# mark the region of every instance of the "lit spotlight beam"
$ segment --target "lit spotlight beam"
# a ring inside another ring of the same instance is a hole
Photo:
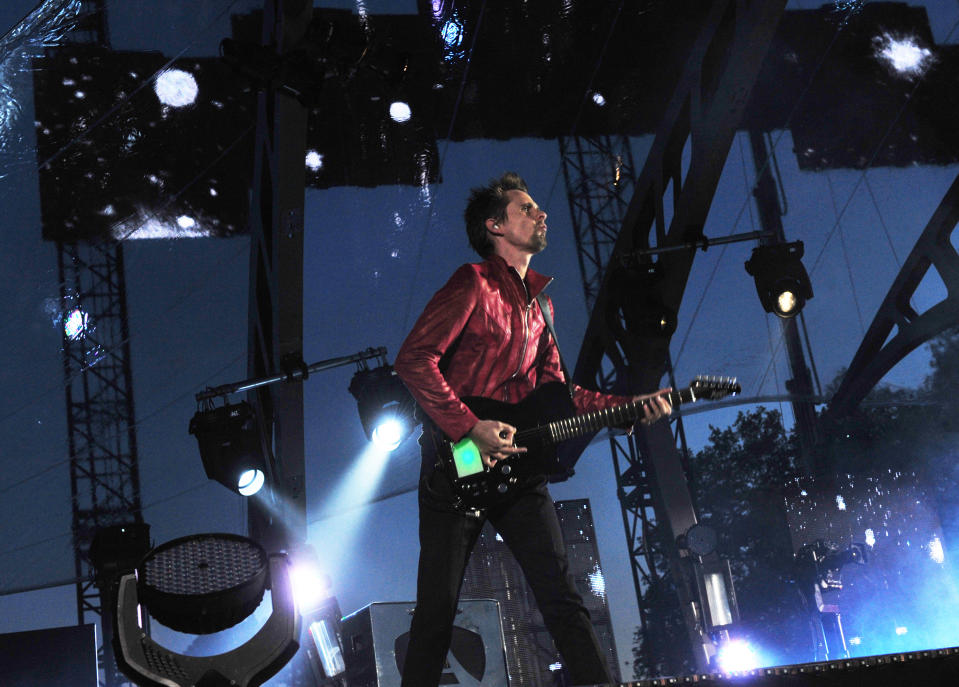
[[[326,502],[326,510],[332,513],[316,536],[308,536],[308,541],[320,552],[322,570],[333,580],[333,585],[341,577],[339,573],[350,569],[358,533],[368,517],[368,510],[351,508],[354,504],[369,501],[381,482],[390,461],[391,453],[369,442],[335,487]]]

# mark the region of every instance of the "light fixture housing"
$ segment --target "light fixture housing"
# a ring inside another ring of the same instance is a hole
[[[202,534],[178,538],[153,549],[144,557],[137,569],[137,587],[140,601],[156,620],[179,632],[205,634],[225,630],[246,618],[261,602],[268,580],[268,558],[264,549],[253,540],[235,534]]]
[[[753,277],[759,298],[764,310],[785,319],[794,317],[801,311],[807,301],[813,297],[813,292],[810,279],[801,261],[804,251],[803,242],[796,242],[762,246],[753,249],[751,257],[745,264],[746,271]]]
[[[392,450],[399,446],[411,433],[416,423],[415,410],[415,403],[405,386],[390,365],[382,365],[372,369],[361,369],[354,374],[349,387],[350,393],[355,397],[362,426],[369,439],[386,450]]]
[[[238,535],[202,533],[166,543],[147,554],[137,571],[123,576],[120,580],[112,609],[115,630],[113,644],[118,668],[137,685],[153,687],[193,687],[199,685],[234,685],[238,687],[257,687],[274,675],[291,659],[298,649],[301,623],[293,598],[286,555],[281,553],[267,555],[256,542]],[[159,644],[145,633],[141,604],[156,619],[177,631],[191,633],[209,633],[228,627],[249,615],[256,606],[253,600],[262,598],[265,588],[271,588],[271,614],[259,631],[245,643],[225,653],[209,656],[188,656],[174,652]]]
[[[248,402],[198,410],[191,420],[188,431],[197,438],[204,468],[208,478],[219,482],[231,490],[245,496],[251,496],[259,491],[266,481],[265,464],[254,409]]]

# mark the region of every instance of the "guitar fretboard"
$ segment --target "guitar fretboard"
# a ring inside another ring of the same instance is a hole
[[[518,432],[516,438],[518,444],[523,445],[525,439],[535,434],[545,432],[551,441],[556,443],[594,432],[607,427],[632,425],[636,420],[644,416],[643,406],[649,401],[631,401],[621,405],[555,421],[543,426]],[[673,407],[692,402],[697,398],[691,386],[678,391],[672,391],[667,394],[669,401]]]

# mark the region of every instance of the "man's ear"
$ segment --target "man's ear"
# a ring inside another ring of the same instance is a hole
[[[496,231],[499,227],[498,223],[494,219],[490,218],[486,220],[486,227],[488,232],[493,235],[501,237],[505,234]]]

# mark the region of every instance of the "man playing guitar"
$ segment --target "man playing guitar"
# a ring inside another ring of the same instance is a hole
[[[465,212],[468,239],[484,262],[461,266],[432,298],[398,352],[394,368],[428,417],[424,419],[452,441],[471,438],[487,469],[527,449],[514,444],[518,427],[494,418],[479,418],[461,399],[479,396],[507,403],[518,403],[546,382],[565,382],[556,345],[548,330],[536,298],[552,280],[530,269],[531,258],[546,248],[546,214],[530,196],[523,178],[509,172],[485,186],[472,189]],[[569,575],[565,547],[544,474],[523,478],[502,501],[481,509],[464,507],[454,492],[448,466],[439,460],[434,434],[426,430],[421,440],[423,458],[419,493],[420,545],[416,604],[403,674],[402,687],[433,687],[439,683],[449,644],[465,566],[485,520],[489,520],[510,548],[524,572],[574,685],[606,683],[612,681],[587,611]],[[651,423],[671,413],[667,389],[639,398],[603,394],[572,385],[572,402],[578,413],[600,410],[642,399],[641,423]]]

